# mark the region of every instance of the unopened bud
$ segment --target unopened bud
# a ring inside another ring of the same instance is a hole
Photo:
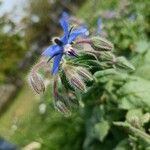
[[[141,122],[139,118],[140,117],[134,116],[132,117],[128,120],[129,123],[135,127],[140,128],[141,124]]]
[[[36,92],[39,94],[44,92],[45,90],[45,86],[42,78],[38,73],[33,71],[33,73],[32,71],[30,75],[29,76],[29,81],[32,87],[35,91]]]
[[[150,122],[150,112],[149,114],[148,112],[144,114],[142,118],[142,122],[143,124],[146,123]]]
[[[93,80],[93,77],[91,73],[85,68],[81,67],[77,67],[77,73],[85,80]]]
[[[55,98],[54,105],[55,109],[60,112],[66,116],[69,116],[71,113],[68,106],[67,105],[63,98],[64,97],[58,96],[56,100]]]
[[[68,102],[70,106],[71,107],[75,108],[75,107],[79,106],[79,103],[75,94],[76,93],[74,93],[71,91],[67,93],[68,101]]]
[[[69,96],[69,100],[70,106],[74,108],[79,106],[79,101],[77,99],[70,97]]]
[[[115,61],[115,56],[112,52],[108,51],[101,51],[99,57],[100,60],[105,61]]]
[[[77,88],[82,91],[86,91],[86,87],[84,81],[80,78],[81,77],[77,74],[74,75],[69,78],[69,81],[73,87]]]
[[[91,38],[91,44],[92,42],[91,46],[96,50],[106,50],[111,51],[113,48],[113,44],[104,38],[96,36]]]
[[[82,91],[85,91],[86,90],[86,86],[83,80],[80,75],[76,72],[76,68],[72,66],[68,65],[64,65],[63,68],[65,73],[70,85],[74,88],[76,88]]]
[[[115,63],[116,67],[118,67],[120,69],[129,70],[130,71],[134,71],[135,69],[133,65],[124,57],[117,57],[116,60],[116,65]]]

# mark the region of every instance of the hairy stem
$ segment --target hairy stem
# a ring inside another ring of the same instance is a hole
[[[77,44],[91,44],[91,39],[82,39],[75,42]]]

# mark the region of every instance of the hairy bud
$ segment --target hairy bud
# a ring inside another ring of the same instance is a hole
[[[116,65],[115,63],[116,67],[118,67],[120,69],[129,70],[130,71],[134,71],[135,69],[133,65],[124,57],[117,57],[116,60]]]
[[[77,67],[77,73],[85,80],[93,80],[93,77],[91,73],[85,68],[81,67]]]
[[[146,123],[150,122],[150,112],[149,114],[148,112],[144,114],[142,118],[142,122],[143,124]]]
[[[140,128],[141,124],[141,119],[140,121],[139,117],[135,116],[132,116],[128,121],[129,123],[135,127]]]
[[[63,66],[64,71],[68,80],[70,85],[73,87],[78,89],[82,91],[86,91],[86,86],[83,80],[79,74],[78,73],[77,71],[76,73],[76,68],[72,66],[66,64],[66,65]]]
[[[69,111],[70,106],[68,106],[66,102],[65,101],[65,100],[62,96],[58,95],[57,99],[55,96],[54,105],[55,109],[60,112],[66,116],[69,116],[71,114],[70,109]]]
[[[105,61],[115,61],[115,56],[112,52],[108,51],[101,51],[99,57],[100,60]]]
[[[113,48],[113,44],[104,38],[96,36],[94,37],[92,37],[91,40],[91,46],[96,50],[106,50],[111,51]]]
[[[33,72],[30,73],[29,78],[29,83],[30,83],[32,88],[33,88],[35,92],[39,94],[44,92],[45,90],[45,86],[42,78],[38,73],[33,71]]]
[[[70,92],[69,92],[67,96],[68,96],[68,101],[70,105],[70,106],[76,108],[74,107],[79,106],[79,102],[76,97],[74,93]]]
[[[80,77],[80,76],[76,74],[72,76],[69,78],[69,81],[73,87],[77,88],[82,91],[86,91],[86,87],[84,82],[83,81]]]

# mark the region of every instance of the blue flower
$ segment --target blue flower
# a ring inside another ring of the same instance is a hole
[[[88,30],[84,27],[80,27],[74,30],[73,29],[72,27],[70,30],[69,24],[69,20],[68,20],[63,17],[60,20],[60,24],[63,29],[64,33],[64,34],[59,40],[58,38],[54,40],[55,44],[52,44],[54,45],[48,47],[42,54],[44,56],[46,56],[50,58],[50,59],[54,58],[52,70],[52,75],[54,75],[58,72],[59,68],[59,65],[61,61],[64,54],[67,54],[71,56],[75,56],[75,52],[71,45],[72,42],[79,36],[80,36],[84,35],[87,31]]]
[[[67,12],[63,11],[61,15],[61,19],[69,20],[70,18],[70,16]]]
[[[103,23],[101,18],[99,17],[97,21],[97,34],[100,35],[102,31],[103,27]]]

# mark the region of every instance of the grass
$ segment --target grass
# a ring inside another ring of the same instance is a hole
[[[23,121],[26,116],[27,119],[30,114],[33,107],[37,102],[36,98],[33,92],[29,87],[30,86],[25,85],[21,90],[17,96],[16,96],[11,105],[9,108],[0,119],[0,136],[2,136],[7,139],[9,139],[17,128],[19,128],[19,126],[18,125]]]
[[[70,144],[71,146],[74,142],[76,146],[74,146],[73,150],[76,150],[80,146],[82,142],[82,138],[78,140],[75,143],[75,140],[81,132],[80,130],[82,125],[82,120],[78,115],[74,114],[73,114],[71,118],[64,118],[64,116],[55,111],[53,106],[51,102],[50,101],[51,97],[50,92],[48,90],[46,96],[40,98],[42,99],[44,103],[47,103],[47,109],[45,114],[40,114],[39,111],[39,101],[37,101],[33,91],[32,91],[26,84],[17,96],[11,106],[4,114],[0,119],[0,136],[2,136],[19,147],[23,147],[34,141],[41,143],[42,146],[41,150],[54,150],[59,149],[64,146],[66,150],[69,150]],[[66,144],[66,140],[68,141]]]

